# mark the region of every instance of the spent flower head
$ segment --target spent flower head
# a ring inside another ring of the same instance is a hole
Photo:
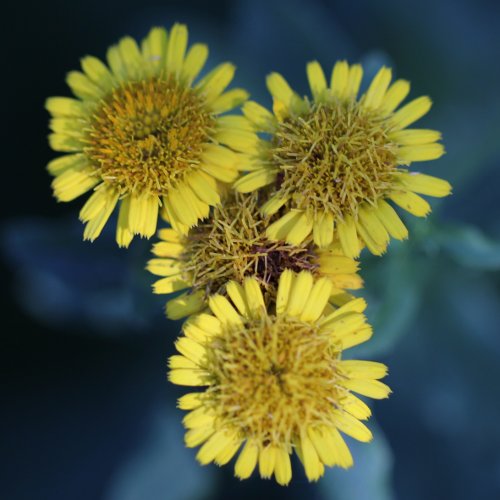
[[[255,277],[263,289],[266,303],[275,300],[279,276],[285,268],[295,271],[308,270],[316,276],[326,276],[332,281],[331,302],[335,304],[343,303],[352,297],[344,290],[361,288],[363,282],[357,273],[358,263],[351,258],[344,256],[339,245],[333,243],[323,250],[316,247],[310,237],[295,246],[281,241],[271,241],[266,235],[266,229],[276,216],[269,218],[260,213],[261,199],[266,194],[254,192],[247,194],[232,192],[212,211],[210,217],[184,235],[180,235],[172,229],[159,230],[160,242],[153,245],[153,253],[157,256],[148,263],[147,269],[154,274],[163,277],[154,284],[155,293],[166,294],[189,288],[187,292],[167,302],[167,314],[170,319],[177,319],[199,311],[206,306],[206,298],[213,293],[225,294],[225,284],[231,280],[241,283],[247,277]]]

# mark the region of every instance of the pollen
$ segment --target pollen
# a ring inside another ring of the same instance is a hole
[[[362,109],[358,102],[337,100],[326,103],[317,103],[312,105],[309,112],[302,116],[289,116],[281,123],[274,136],[271,151],[272,161],[279,169],[277,181],[280,196],[290,198],[295,208],[311,211],[316,215],[327,210],[337,218],[343,219],[346,214],[356,214],[363,201],[375,206],[379,199],[387,195],[392,185],[392,175],[397,167],[396,146],[388,137],[388,128],[375,114]]]
[[[122,194],[146,192],[160,196],[164,195],[199,164],[203,146],[209,139],[215,123],[214,118],[193,89],[181,86],[173,77],[166,80],[155,78],[139,82],[127,84],[114,90],[92,117],[88,135],[88,145],[85,152],[97,166],[97,173],[105,183],[116,186]]]

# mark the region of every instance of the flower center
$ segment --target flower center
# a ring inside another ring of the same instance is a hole
[[[395,144],[389,140],[387,126],[374,114],[362,109],[357,102],[334,101],[326,104],[313,104],[309,113],[303,116],[286,118],[280,126],[273,139],[272,161],[280,170],[278,177],[278,193],[291,197],[293,206],[300,209],[313,209],[315,214],[327,210],[337,218],[341,219],[348,214],[356,215],[360,203],[365,202],[373,204],[389,190],[391,183],[391,174],[397,167]]]
[[[195,290],[204,290],[209,294],[223,292],[224,285],[230,280],[243,281],[244,277],[251,276],[257,278],[264,290],[266,296],[271,296],[276,291],[280,274],[286,268],[298,272],[302,270],[313,270],[317,268],[316,257],[309,243],[294,246],[279,242],[270,242],[265,235],[265,230],[268,224],[259,212],[259,201],[257,193],[245,194],[233,193],[221,205],[214,208],[213,213],[207,221],[190,230],[184,252],[181,258],[184,262],[184,270],[189,276]]]
[[[95,166],[98,174],[104,181],[117,187],[122,194],[148,192],[164,196],[171,187],[185,176],[187,172],[198,165],[203,146],[209,140],[214,124],[214,118],[210,112],[206,110],[201,99],[192,89],[183,87],[173,79],[164,80],[155,78],[150,80],[127,84],[114,90],[93,115],[88,133],[88,146],[85,151]]]
[[[331,421],[330,417],[335,405],[342,397],[341,389],[336,386],[339,375],[335,366],[340,354],[332,345],[330,335],[319,332],[317,327],[286,316],[267,316],[262,319],[252,321],[242,329],[227,331],[213,340],[207,351],[206,369],[211,375],[211,384],[206,393],[206,404],[213,410],[220,421],[243,431],[247,437],[256,438],[264,446],[270,443],[290,446],[304,425],[313,425]]]

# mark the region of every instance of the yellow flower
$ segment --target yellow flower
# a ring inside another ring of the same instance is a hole
[[[299,97],[280,74],[273,73],[267,77],[267,86],[274,99],[274,115],[255,102],[247,102],[243,110],[256,129],[268,133],[271,140],[261,140],[260,153],[250,159],[250,172],[235,183],[235,188],[244,193],[269,185],[274,184],[274,194],[262,209],[266,215],[273,214],[284,208],[286,213],[267,229],[270,238],[298,244],[313,232],[315,244],[324,247],[337,235],[347,256],[357,257],[364,244],[373,254],[380,255],[386,250],[390,238],[403,239],[407,237],[407,230],[388,200],[416,216],[426,216],[430,210],[429,203],[418,194],[440,197],[449,195],[451,188],[447,181],[401,168],[413,162],[437,159],[444,153],[440,133],[433,130],[406,128],[430,111],[431,103],[429,97],[420,97],[397,109],[409,92],[409,82],[400,79],[391,84],[391,70],[383,67],[374,78],[365,94],[357,99],[362,73],[361,65],[348,65],[344,60],[334,66],[329,87],[319,63],[313,61],[306,67],[313,100]]]
[[[255,277],[263,288],[266,302],[275,298],[279,275],[286,268],[294,271],[309,270],[315,275],[328,277],[332,281],[331,302],[339,305],[352,298],[344,289],[360,289],[363,283],[357,272],[359,263],[343,255],[340,246],[333,243],[324,249],[319,249],[313,245],[311,237],[297,245],[269,241],[265,233],[270,221],[259,213],[261,193],[239,194],[233,192],[214,208],[210,217],[191,230],[185,237],[170,229],[159,230],[160,242],[154,245],[153,252],[157,257],[148,262],[147,270],[162,278],[154,284],[154,293],[167,294],[188,288],[192,289],[167,302],[167,314],[170,319],[177,319],[198,312],[206,306],[206,298],[213,293],[225,293],[225,284],[232,279],[240,283],[248,276]]]
[[[302,461],[308,480],[315,481],[321,477],[325,466],[351,467],[352,457],[340,431],[364,443],[372,440],[372,432],[360,421],[368,419],[372,411],[353,392],[373,398],[386,398],[390,392],[389,388],[378,380],[387,374],[386,366],[376,362],[341,359],[342,351],[367,340],[372,334],[363,314],[366,305],[363,299],[355,299],[332,312],[328,305],[332,284],[327,278],[314,279],[311,273],[304,271],[297,274],[287,270],[281,275],[275,307],[266,307],[257,279],[247,278],[242,286],[234,282],[228,284],[227,291],[231,301],[221,295],[210,296],[209,303],[212,313],[193,316],[184,325],[184,335],[177,340],[176,347],[181,354],[172,356],[169,361],[171,382],[180,385],[206,387],[203,391],[189,393],[179,399],[179,408],[190,411],[183,420],[186,429],[185,442],[188,447],[201,446],[196,458],[203,464],[214,462],[220,465],[227,464],[242,446],[235,464],[235,475],[242,479],[249,477],[257,465],[263,478],[275,477],[279,484],[288,484],[292,476],[290,456],[294,450]]]
[[[67,77],[67,82],[76,98],[52,97],[47,100],[46,107],[52,115],[50,145],[56,151],[69,153],[50,162],[47,169],[55,178],[52,184],[55,196],[60,201],[70,201],[94,188],[93,193],[82,208],[80,218],[86,225],[83,237],[92,241],[98,237],[119,201],[120,206],[116,234],[118,245],[127,247],[135,234],[149,238],[155,233],[160,206],[165,218],[180,232],[185,232],[209,214],[209,208],[220,201],[220,182],[229,183],[237,178],[238,153],[253,151],[257,138],[243,116],[219,115],[240,105],[248,96],[242,88],[225,91],[235,72],[233,64],[223,63],[195,82],[209,54],[205,44],[194,44],[188,49],[188,32],[186,26],[176,23],[169,32],[162,28],[153,28],[139,46],[131,37],[124,37],[107,51],[107,65],[95,57],[87,56],[81,60],[82,71],[71,71]]]

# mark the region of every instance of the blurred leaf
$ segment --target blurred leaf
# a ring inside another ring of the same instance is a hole
[[[478,228],[470,226],[461,226],[452,228],[443,227],[436,231],[436,237],[441,244],[445,251],[449,253],[455,260],[464,266],[476,269],[490,271],[500,270],[500,242],[489,238],[481,231]]]
[[[328,500],[391,500],[395,498],[392,489],[392,478],[393,460],[391,450],[382,431],[372,422],[370,426],[374,435],[373,441],[369,443],[361,443],[351,439],[348,444],[351,450],[354,460],[354,466],[346,470],[338,468],[328,469],[319,484],[323,497]]]
[[[143,448],[117,471],[104,498],[106,500],[200,500],[211,496],[214,484],[214,477],[210,468],[203,467],[195,460],[193,451],[186,448],[183,443],[183,433],[179,415],[175,415],[164,410],[154,417],[151,427],[150,435]]]
[[[162,310],[162,301],[152,294],[150,287],[153,278],[143,270],[148,256],[149,242],[134,241],[129,250],[119,249],[114,240],[113,231],[108,228],[94,244],[82,241],[82,226],[77,219],[51,221],[39,218],[14,219],[2,228],[1,248],[14,277],[14,293],[20,305],[39,321],[55,327],[71,326],[72,331],[98,332],[106,335],[147,331],[158,318],[164,321]]]

